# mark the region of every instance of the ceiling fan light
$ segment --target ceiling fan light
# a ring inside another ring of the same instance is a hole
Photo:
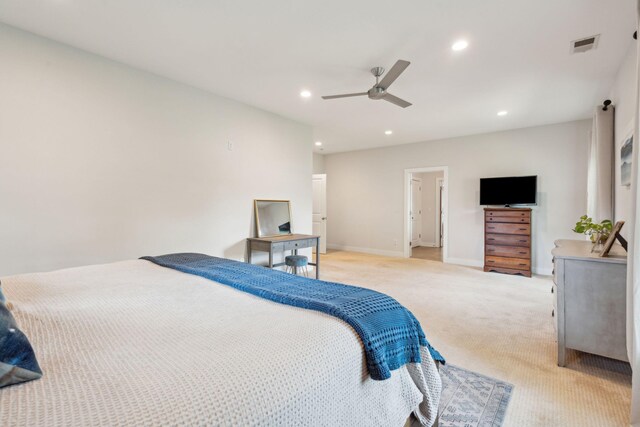
[[[300,96],[304,98],[308,98],[311,97],[311,92],[308,90],[303,90],[300,92]]]

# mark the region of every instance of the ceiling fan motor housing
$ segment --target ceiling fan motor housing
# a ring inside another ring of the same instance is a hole
[[[368,93],[368,97],[375,100],[382,99],[386,95],[386,91],[382,88],[375,86],[369,90]]]

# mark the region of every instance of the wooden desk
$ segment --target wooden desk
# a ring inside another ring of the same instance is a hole
[[[274,252],[282,252],[291,250],[293,254],[297,254],[298,249],[316,247],[315,262],[309,262],[309,265],[315,266],[316,279],[319,279],[319,269],[320,257],[319,236],[299,234],[290,234],[281,236],[254,238],[247,238],[247,262],[252,263],[252,251],[260,251],[269,253],[269,268],[279,267],[286,264],[284,262],[273,264],[273,258]]]

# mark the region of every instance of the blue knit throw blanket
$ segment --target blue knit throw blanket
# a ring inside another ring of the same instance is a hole
[[[278,303],[319,311],[341,319],[353,327],[361,339],[364,346],[368,371],[373,380],[384,380],[390,378],[391,372],[407,363],[421,363],[420,346],[426,346],[434,360],[444,363],[443,357],[429,344],[419,323],[412,313],[391,297],[369,289],[307,278],[236,261],[193,253],[180,253],[154,257],[148,256],[140,258],[174,270],[203,277]]]

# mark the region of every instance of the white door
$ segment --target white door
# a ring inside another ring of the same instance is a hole
[[[327,220],[326,193],[326,174],[312,174],[312,181],[313,205],[312,212],[313,216],[312,225],[313,223],[312,234],[320,236],[320,253],[326,253]]]
[[[421,227],[422,223],[421,212],[421,199],[422,191],[421,187],[422,183],[421,179],[417,178],[411,178],[411,202],[410,213],[411,235],[411,247],[420,246],[421,236]]]

